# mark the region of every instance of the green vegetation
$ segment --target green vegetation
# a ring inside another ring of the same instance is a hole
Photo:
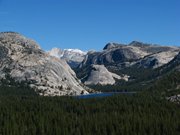
[[[180,110],[179,106],[173,103],[169,102],[164,99],[154,96],[153,96],[148,93],[144,93],[132,95],[119,95],[110,97],[102,98],[82,99],[78,99],[74,97],[45,97],[35,96],[32,94],[29,96],[22,94],[24,89],[16,88],[15,87],[11,90],[17,90],[19,93],[19,95],[11,93],[13,92],[9,89],[7,93],[0,96],[0,134],[5,135],[45,135],[49,134],[58,135],[69,135],[73,134],[80,135],[123,135],[157,135],[161,134],[166,135],[176,135],[180,134]],[[7,90],[7,88],[3,89],[1,86],[0,93],[4,93],[3,91]],[[26,92],[31,90],[27,88]]]
[[[172,72],[171,72],[164,76],[160,78],[156,81],[155,80],[154,84],[150,87],[148,89],[151,93],[152,95],[154,92],[154,95],[158,95],[167,97],[168,96],[172,96],[178,94],[180,94],[180,72],[178,71],[174,71]]]
[[[30,87],[23,86],[21,85],[17,87],[18,86],[7,86],[3,85],[1,86],[0,87],[0,96],[8,96],[6,95],[11,96],[37,96],[37,93],[33,92],[35,91],[29,88]]]
[[[19,83],[14,81],[14,79],[13,79],[8,76],[5,77],[8,79],[4,79],[0,80],[0,96],[37,96],[37,92],[36,94],[35,91],[29,87],[27,83],[25,82],[23,82]]]

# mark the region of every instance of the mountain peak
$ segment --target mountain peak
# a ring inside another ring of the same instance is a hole
[[[0,40],[1,38],[2,42],[4,41],[8,41],[9,43],[18,45],[29,48],[40,49],[40,47],[34,40],[27,38],[24,36],[16,32],[0,32]]]
[[[52,50],[48,51],[48,55],[49,54],[52,56],[56,56],[54,57],[60,58],[66,60],[69,65],[73,68],[78,66],[83,60],[85,56],[87,53],[88,52],[84,52],[78,49],[66,49],[62,50],[58,48],[53,48]]]
[[[78,53],[84,55],[87,53],[79,49],[63,49],[66,51],[74,53]]]
[[[121,46],[124,46],[124,44],[122,44],[110,42],[111,43],[107,43],[103,49],[103,50],[107,50]]]
[[[146,46],[150,46],[152,44],[145,43],[138,41],[133,41],[127,45],[129,45],[129,46],[142,47]]]

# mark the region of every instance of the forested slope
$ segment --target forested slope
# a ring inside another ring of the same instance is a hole
[[[180,134],[180,110],[179,106],[164,99],[159,98],[143,93],[144,94],[128,95],[122,95],[103,98],[91,99],[79,99],[75,97],[47,97],[18,95],[10,96],[8,95],[0,96],[0,134],[5,135],[44,135],[48,134],[59,135],[74,135],[72,134],[81,135],[95,135],[116,135],[155,135],[159,134],[168,135],[176,135]]]

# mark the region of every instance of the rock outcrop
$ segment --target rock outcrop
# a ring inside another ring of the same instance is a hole
[[[17,33],[11,32],[0,33],[0,60],[1,58],[0,65],[0,79],[8,79],[5,77],[9,76],[13,79],[18,82],[25,82],[37,92],[41,95],[48,96],[74,95],[84,94],[88,93],[84,88],[81,83],[76,77],[74,72],[65,61],[54,57],[41,50],[39,46],[36,42],[25,37]]]
[[[104,65],[91,65],[91,69],[90,74],[85,82],[86,85],[96,85],[98,84],[103,85],[107,85],[107,84],[111,85],[115,84],[116,80],[115,82],[115,79],[121,79],[127,81],[128,81],[128,77],[129,76],[125,75],[122,77],[114,73],[108,71]]]

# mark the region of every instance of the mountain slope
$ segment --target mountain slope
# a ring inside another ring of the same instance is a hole
[[[4,33],[0,33],[0,60],[1,58],[0,65],[0,79],[6,79],[11,78],[18,82],[25,82],[38,93],[41,95],[49,96],[64,95],[77,95],[85,93],[88,93],[83,87],[76,77],[75,73],[71,69],[66,62],[57,58],[51,56],[46,53],[42,50],[40,48],[35,41],[29,39],[17,33],[11,32],[6,32]]]
[[[151,73],[156,69],[160,67],[161,67],[169,62],[179,53],[180,49],[180,48],[172,46],[163,46],[154,44],[150,44],[134,41],[127,45],[114,43],[108,43],[101,52],[88,52],[83,61],[80,65],[75,71],[76,71],[77,75],[80,79],[84,79],[85,75],[90,75],[88,73],[90,69],[87,67],[89,67],[94,64],[97,65],[104,65],[108,70],[109,71],[117,74],[121,76],[123,74],[130,76],[129,81],[138,80],[139,82],[142,81],[147,80],[150,78],[152,79],[154,74]]]

